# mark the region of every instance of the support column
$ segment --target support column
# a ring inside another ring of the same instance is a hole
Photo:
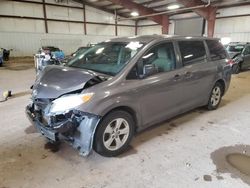
[[[209,11],[207,22],[207,31],[208,37],[213,37],[214,33],[215,24],[216,18],[216,13],[217,9],[212,7],[211,8],[210,6]]]
[[[135,35],[138,35],[138,24],[139,20],[136,20],[135,23]]]
[[[169,17],[166,15],[162,15],[162,34],[168,34],[169,32]]]
[[[211,20],[207,20],[207,28],[208,26],[207,31],[208,37],[213,37],[214,33],[215,19],[209,19]]]
[[[42,1],[43,5],[43,12],[44,16],[45,28],[45,32],[48,33],[48,25],[47,20],[46,7],[45,0]]]
[[[206,35],[205,34],[206,24],[206,20],[207,19],[203,18],[202,27],[202,36]]]
[[[87,35],[87,31],[86,18],[86,13],[85,4],[83,0],[82,4],[83,2],[83,17],[84,21],[83,19],[84,23],[84,34]]]
[[[117,14],[117,10],[115,8],[115,36],[118,36],[118,30],[117,21],[118,17]]]

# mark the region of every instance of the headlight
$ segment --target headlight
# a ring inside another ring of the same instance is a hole
[[[74,108],[82,104],[87,102],[91,99],[94,94],[95,93],[87,93],[83,94],[75,94],[63,96],[53,101],[51,107],[49,111],[50,113],[63,112]]]

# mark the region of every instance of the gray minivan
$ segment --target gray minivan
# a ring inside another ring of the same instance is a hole
[[[52,142],[63,140],[67,141],[84,156],[88,155],[93,148],[98,153],[104,156],[115,156],[125,151],[135,133],[155,124],[200,106],[206,106],[210,110],[216,109],[220,103],[222,97],[228,89],[231,77],[231,68],[228,55],[218,39],[199,37],[187,37],[155,35],[141,36],[112,39],[99,44],[76,56],[65,66],[49,66],[38,76],[33,86],[32,101],[26,108],[26,113],[38,131]]]

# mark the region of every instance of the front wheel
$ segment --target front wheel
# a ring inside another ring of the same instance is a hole
[[[101,155],[108,157],[115,156],[119,155],[127,149],[132,138],[134,133],[134,121],[132,116],[128,113],[124,111],[114,111],[105,116],[104,118],[98,126],[95,136],[94,141],[94,150]]]
[[[208,110],[213,110],[217,109],[221,101],[222,96],[223,92],[223,87],[221,83],[217,82],[213,88],[211,92],[207,106]]]

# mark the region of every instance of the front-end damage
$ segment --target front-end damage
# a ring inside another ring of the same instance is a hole
[[[26,113],[28,117],[37,130],[52,142],[64,140],[68,142],[79,151],[81,155],[86,156],[89,154],[92,148],[95,130],[101,118],[99,115],[89,113],[85,107],[96,93],[92,92],[88,92],[91,87],[106,81],[112,77],[102,74],[96,73],[92,71],[59,66],[48,66],[39,76],[32,87],[32,101],[26,108]]]
[[[83,110],[85,105],[93,98],[94,94],[93,92],[87,92],[88,89],[94,86],[110,79],[110,76],[97,73],[92,71],[60,66],[48,66],[39,76],[32,87],[32,101],[26,108],[26,113],[28,117],[37,130],[52,142],[57,142],[63,140],[68,142],[79,151],[81,155],[86,156],[89,154],[92,148],[95,130],[101,117],[97,115],[88,112],[88,110]]]
[[[38,109],[35,103],[26,106],[26,113],[29,119],[39,132],[47,138],[52,142],[57,142],[62,140],[66,141],[72,145],[76,149],[77,149],[82,156],[87,156],[91,152],[92,148],[95,130],[97,126],[100,119],[100,116],[83,112],[76,110],[70,110],[65,113],[61,114],[51,114],[47,116],[43,114],[46,114],[40,109]]]

